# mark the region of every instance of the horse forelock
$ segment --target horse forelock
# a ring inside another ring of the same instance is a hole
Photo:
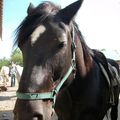
[[[36,7],[31,15],[27,15],[26,17],[18,27],[15,31],[15,38],[14,45],[18,44],[18,46],[24,45],[22,44],[27,40],[28,40],[29,37],[36,28],[50,15],[54,15],[55,14],[60,10],[60,6],[58,6],[53,3],[49,1],[46,1],[40,4]]]

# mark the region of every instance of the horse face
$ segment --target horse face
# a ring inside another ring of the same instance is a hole
[[[54,17],[53,20],[51,15],[49,19],[45,21],[47,22],[41,25],[36,28],[35,29],[30,36],[29,40],[24,44],[25,48],[21,49],[24,57],[24,67],[22,75],[20,82],[19,89],[18,91],[23,92],[36,93],[40,93],[51,92],[56,87],[58,82],[61,77],[63,77],[67,70],[67,69],[70,65],[72,56],[71,53],[71,43],[72,42],[68,41],[68,37],[69,31],[66,31],[67,27],[64,23],[60,22],[56,22],[55,18]],[[42,120],[50,120],[53,114],[53,110],[52,105],[53,105],[53,101],[49,100],[36,100],[32,101],[32,100],[29,101],[17,100],[17,105],[20,107],[17,107],[17,114],[16,116],[21,120],[29,119],[33,120],[36,118]],[[25,106],[27,107],[22,107]]]
[[[28,10],[28,15],[26,19],[22,24],[21,30],[18,35],[18,42],[23,54],[23,59],[24,67],[19,86],[18,91],[24,93],[40,93],[51,92],[56,86],[62,77],[64,76],[68,69],[71,63],[72,56],[71,49],[71,37],[72,39],[71,32],[70,23],[74,15],[75,15],[81,4],[80,0],[61,10],[56,9],[56,7],[49,3],[50,2],[44,3],[35,8],[30,6]],[[52,106],[53,102],[49,99],[43,100],[27,100],[17,99],[14,111],[16,120],[23,120],[27,119],[32,120],[50,120],[52,115],[53,115],[53,110]],[[21,41],[21,37],[28,39],[25,42]],[[70,13],[67,11],[72,11],[72,14],[67,14]],[[20,42],[22,42],[22,45],[20,45]],[[68,19],[66,16],[68,15]],[[26,22],[30,22],[29,24]],[[39,17],[40,14],[40,19]]]

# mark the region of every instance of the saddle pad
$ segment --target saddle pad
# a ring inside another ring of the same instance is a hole
[[[119,84],[120,86],[120,77],[118,72],[116,68],[110,64],[108,64],[109,69],[113,77],[112,84],[113,82],[113,86],[115,86]]]
[[[107,72],[104,67],[100,62],[99,64],[101,69],[103,73],[106,78],[106,79],[110,87],[111,85],[112,84],[112,86],[118,86],[116,85],[120,84],[120,78],[116,68],[108,63],[108,65],[110,72],[112,76],[112,79],[110,83],[110,79]],[[111,83],[111,82],[112,82],[112,83]]]

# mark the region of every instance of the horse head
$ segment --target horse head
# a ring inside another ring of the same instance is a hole
[[[17,29],[17,37],[16,42],[18,42],[18,45],[22,52],[23,56],[23,62],[24,66],[17,94],[18,99],[17,99],[14,111],[16,120],[50,120],[53,114],[53,104],[57,114],[60,114],[58,107],[62,107],[61,103],[58,106],[58,102],[65,102],[66,105],[71,102],[69,99],[69,95],[65,89],[73,80],[74,74],[70,73],[74,70],[71,67],[71,63],[73,63],[74,57],[74,48],[72,47],[74,43],[73,41],[74,37],[73,24],[73,19],[82,4],[83,0],[79,0],[62,9],[50,2],[45,2],[35,7],[31,3],[27,11],[28,15]],[[63,101],[61,96],[66,96],[66,101]],[[64,81],[62,84],[61,81],[62,80]],[[67,75],[67,78],[63,78],[66,77]],[[63,80],[66,79],[66,81]],[[68,109],[69,112],[69,106]]]

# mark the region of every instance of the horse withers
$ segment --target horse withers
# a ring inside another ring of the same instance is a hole
[[[106,58],[101,61],[99,54],[95,54],[94,51],[87,46],[77,25],[73,19],[76,14],[81,6],[83,0],[79,0],[66,7],[62,9],[58,6],[50,2],[44,2],[39,5],[35,8],[31,3],[27,11],[28,14],[20,25],[17,30],[17,34],[15,43],[17,43],[22,52],[23,56],[23,62],[24,66],[21,78],[17,92],[17,99],[14,110],[14,120],[50,120],[55,118],[51,117],[56,113],[57,118],[55,119],[62,120],[102,120],[106,114],[108,109],[113,105],[110,101],[112,97],[110,88],[105,76],[100,68],[99,61],[109,74],[108,64]],[[111,120],[117,120],[117,115],[118,95],[117,95],[114,103],[115,108],[113,113],[115,117]],[[108,76],[111,81],[110,73]],[[118,85],[116,87],[118,90]]]

